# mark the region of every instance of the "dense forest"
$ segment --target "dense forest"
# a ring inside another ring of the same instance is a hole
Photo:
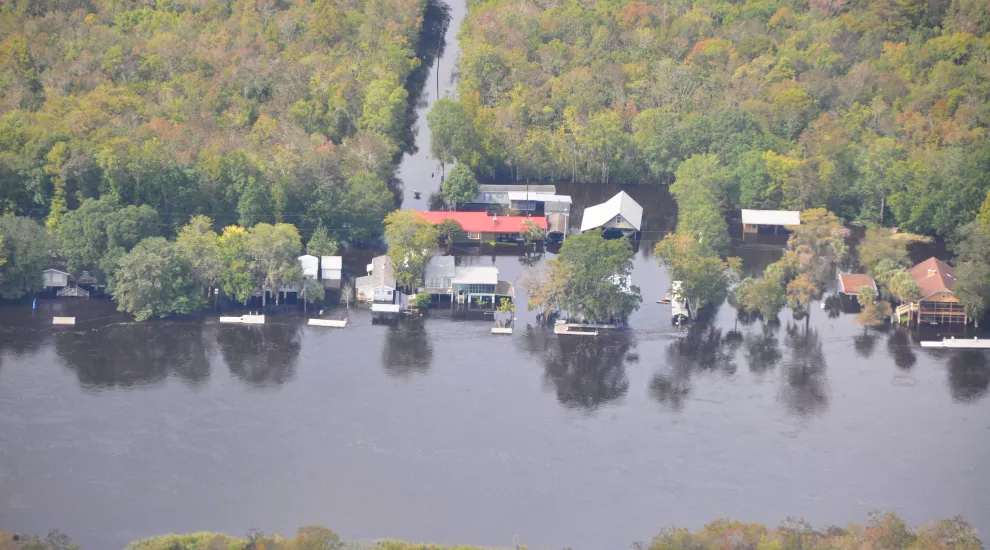
[[[234,223],[247,227],[260,223],[292,222],[307,233],[321,223],[341,242],[368,241],[381,235],[383,217],[396,206],[389,184],[396,156],[407,139],[408,77],[421,62],[416,53],[426,2],[422,0],[74,0],[14,0],[0,5],[0,212],[43,219],[50,234],[58,234],[67,213],[91,198],[113,203],[114,207],[147,206],[157,212],[162,234],[171,236],[195,214],[209,215],[219,228]]]
[[[844,219],[896,225],[908,231],[946,235],[972,219],[990,187],[990,8],[984,0],[677,0],[653,3],[634,0],[473,0],[461,34],[458,97],[438,103],[430,115],[434,153],[441,159],[468,163],[479,175],[495,179],[556,180],[625,183],[671,183],[681,163],[696,155],[723,180],[724,208],[827,208]]]
[[[836,526],[816,529],[802,520],[789,519],[775,529],[769,529],[763,525],[722,519],[711,522],[695,532],[675,527],[666,528],[650,541],[633,543],[634,550],[777,550],[794,549],[817,550],[949,550],[982,550],[982,543],[972,526],[960,517],[937,521],[914,530],[894,513],[872,512],[866,526],[852,524],[845,528]],[[446,546],[385,540],[369,543],[343,541],[334,531],[321,526],[307,526],[299,529],[294,537],[289,538],[252,531],[246,538],[206,532],[155,537],[134,542],[128,546],[128,550],[204,550],[208,549],[245,550],[360,550],[372,548],[386,550],[483,550],[473,546]],[[64,534],[55,531],[45,538],[33,537],[14,537],[11,533],[0,532],[0,550],[79,550],[77,546]],[[516,550],[527,548],[516,544]]]

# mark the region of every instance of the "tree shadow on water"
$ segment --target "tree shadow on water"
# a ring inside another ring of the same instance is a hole
[[[917,357],[912,348],[913,344],[910,339],[906,330],[894,330],[890,334],[887,340],[887,345],[888,353],[892,356],[897,367],[906,370],[911,369],[917,361]]]
[[[210,366],[202,325],[197,322],[151,322],[127,323],[86,331],[60,331],[55,333],[55,351],[67,367],[74,371],[81,385],[87,388],[121,388],[141,386],[161,381],[173,375],[191,385],[200,385],[210,377]]]
[[[675,340],[666,348],[667,370],[655,373],[651,379],[649,389],[651,397],[658,402],[676,411],[682,410],[692,388],[690,379],[695,372],[711,372],[727,375],[733,375],[737,369],[735,358],[738,350],[742,343],[741,335],[735,331],[730,331],[724,335],[721,329],[704,323],[696,323],[689,326],[687,331],[682,337]]]
[[[223,358],[232,376],[250,385],[259,387],[278,386],[292,379],[301,346],[301,326],[296,324],[272,324],[254,326],[218,326],[217,341]]]
[[[966,403],[975,402],[986,396],[990,387],[990,363],[985,352],[972,350],[953,352],[948,362],[948,381],[953,399],[957,401]]]
[[[802,417],[808,417],[826,411],[830,400],[828,382],[826,374],[827,364],[820,336],[817,330],[789,323],[786,332],[786,344],[789,352],[784,373],[785,382],[781,387],[780,399],[790,412]]]
[[[779,345],[779,340],[775,333],[779,327],[779,323],[766,323],[758,330],[753,331],[744,336],[745,355],[750,372],[757,374],[763,374],[773,369],[778,364],[782,357]]]
[[[425,320],[420,318],[405,318],[389,326],[385,339],[381,360],[388,376],[393,377],[406,377],[419,374],[424,374],[431,368],[433,356],[433,348],[428,334],[425,327]]]
[[[618,331],[593,337],[583,336],[559,336],[544,327],[527,327],[523,342],[528,352],[541,357],[544,366],[543,381],[545,386],[553,389],[560,404],[571,409],[593,411],[625,396],[630,386],[625,370],[625,363],[638,361],[638,356],[630,351],[635,347],[630,331]]]

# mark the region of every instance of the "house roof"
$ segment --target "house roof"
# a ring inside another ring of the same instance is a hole
[[[434,256],[426,265],[424,274],[426,278],[434,277],[449,278],[453,278],[455,274],[455,258],[452,256]]]
[[[565,234],[567,233],[567,217],[563,214],[555,213],[547,215],[548,225],[548,231],[552,233],[557,232]]]
[[[530,217],[524,216],[491,216],[484,212],[416,212],[434,224],[438,224],[447,219],[453,219],[459,222],[465,232],[521,233],[523,229],[523,222],[529,220],[544,230],[548,229],[545,217],[539,216]]]
[[[757,225],[775,225],[779,226],[794,225],[800,225],[800,211],[766,210],[756,210],[742,209],[742,221],[744,224]]]
[[[297,257],[305,277],[316,277],[318,270],[319,261],[317,257],[308,254]]]
[[[502,185],[483,184],[479,186],[479,193],[504,193],[520,191],[524,192],[528,189],[530,193],[538,192],[552,194],[556,193],[556,189],[554,185],[528,185],[530,186],[516,184]]]
[[[877,291],[877,287],[875,281],[867,275],[863,274],[840,274],[839,278],[841,287],[840,291],[845,294],[858,294],[860,290],[865,286],[870,287]]]
[[[509,281],[499,280],[496,287],[495,294],[499,296],[515,297],[515,292],[513,284]]]
[[[385,286],[391,288],[396,287],[396,282],[390,257],[386,255],[374,257],[371,264],[373,270],[369,275],[357,278],[356,281],[356,286],[361,287],[370,285],[375,286]]]
[[[511,191],[507,193],[510,201],[524,201],[547,202],[571,203],[571,197],[567,195],[558,195],[554,193],[539,192],[533,191],[528,192],[524,191]]]
[[[50,272],[62,274],[67,276],[71,275],[69,273],[56,269],[52,268],[48,268],[43,271],[43,273],[48,273]]]
[[[639,232],[641,228],[643,209],[639,204],[623,191],[620,192],[605,202],[585,209],[581,226],[581,232],[603,226],[619,214]]]
[[[321,256],[321,263],[322,269],[334,269],[338,270],[342,269],[342,256]]]
[[[944,262],[934,257],[931,257],[907,270],[909,274],[920,287],[922,298],[926,298],[934,294],[943,290],[951,290],[955,282],[954,270]]]
[[[452,282],[454,284],[473,284],[498,285],[498,269],[493,266],[459,266],[455,268],[455,273]]]

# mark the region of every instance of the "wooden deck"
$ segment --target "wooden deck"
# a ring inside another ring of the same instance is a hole
[[[218,319],[220,323],[229,324],[265,324],[265,315],[243,315],[238,317],[226,316],[222,316]]]

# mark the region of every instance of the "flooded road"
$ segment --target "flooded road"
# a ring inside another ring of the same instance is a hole
[[[0,528],[41,534],[58,527],[89,549],[123,548],[132,539],[168,532],[207,530],[242,534],[252,527],[286,534],[310,522],[327,525],[349,539],[397,538],[444,543],[586,549],[623,548],[674,523],[694,528],[721,516],[775,524],[792,515],[817,524],[863,522],[871,509],[893,509],[913,524],[962,513],[985,535],[990,532],[990,362],[987,354],[921,350],[915,331],[864,331],[834,302],[813,312],[808,331],[785,310],[777,326],[743,322],[724,304],[709,323],[682,329],[671,325],[668,307],[654,303],[667,292],[668,278],[652,256],[653,245],[677,224],[673,202],[662,187],[625,188],[647,211],[632,282],[643,289],[644,304],[630,319],[631,330],[597,338],[560,338],[537,326],[518,283],[519,320],[512,336],[492,336],[489,322],[442,309],[392,325],[373,324],[369,312],[352,308],[346,330],[307,327],[301,314],[275,315],[263,326],[219,326],[215,319],[134,323],[103,300],[42,302],[34,314],[29,307],[0,306]],[[423,115],[449,84],[464,3],[454,3],[445,49],[418,105],[418,152],[406,156],[400,167],[405,207],[422,208],[439,182]],[[501,279],[517,281],[525,269],[551,256],[537,249],[484,247],[452,250],[462,263],[498,266]],[[562,185],[557,190],[574,198],[573,226],[579,226],[581,209],[611,197],[618,187]],[[734,247],[752,274],[779,256],[780,242]],[[76,315],[78,326],[52,328],[52,315]],[[359,273],[367,259],[359,257],[344,267]]]
[[[985,533],[990,532],[990,397],[990,365],[986,354],[922,350],[908,330],[863,331],[849,314],[815,308],[808,331],[785,310],[780,326],[738,322],[732,309],[722,305],[712,322],[683,330],[671,325],[668,308],[654,302],[666,292],[667,278],[652,256],[652,242],[676,223],[664,189],[634,188],[629,191],[648,208],[643,241],[639,245],[632,282],[643,288],[644,302],[627,331],[600,338],[560,338],[536,326],[534,313],[521,310],[515,335],[492,336],[489,323],[440,309],[393,326],[373,324],[369,312],[352,309],[346,330],[306,327],[300,314],[276,315],[264,327],[224,326],[205,320],[132,323],[103,301],[43,302],[35,315],[28,308],[3,307],[0,316],[0,526],[30,533],[58,527],[89,548],[121,548],[132,539],[170,531],[218,530],[241,535],[252,527],[285,534],[309,522],[326,524],[352,540],[391,537],[423,541],[508,546],[518,541],[533,548],[618,549],[674,523],[694,528],[720,516],[774,524],[791,515],[819,524],[863,521],[871,509],[894,509],[913,524],[962,513]],[[543,252],[486,248],[459,251],[461,262],[498,266],[503,279],[517,280],[527,265],[544,261]],[[566,187],[578,207],[615,191],[593,186]],[[753,272],[772,256],[774,246],[739,248]],[[48,324],[53,314],[78,315],[79,326],[54,329]]]

